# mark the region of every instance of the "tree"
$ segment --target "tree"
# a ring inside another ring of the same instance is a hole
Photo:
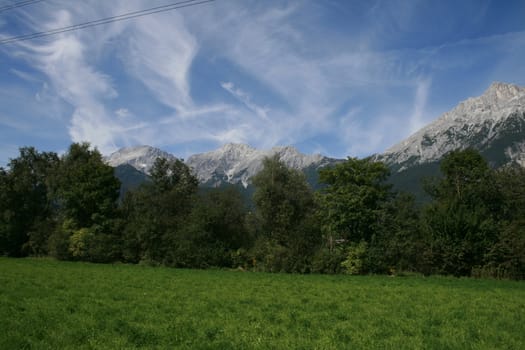
[[[187,255],[194,258],[193,266],[200,267],[217,266],[232,267],[232,256],[237,250],[250,245],[251,241],[246,228],[246,211],[242,196],[238,190],[233,187],[206,190],[198,196],[194,207],[189,217],[189,221],[184,230],[188,251]]]
[[[469,149],[458,151],[453,151],[444,157],[441,164],[441,170],[444,176],[432,189],[430,193],[435,201],[425,209],[423,214],[424,226],[428,233],[431,240],[432,254],[435,260],[434,264],[437,268],[437,272],[458,275],[469,275],[474,267],[483,265],[485,255],[497,238],[503,200],[494,180],[494,173],[480,154],[476,150]]]
[[[73,221],[76,227],[85,228],[102,223],[106,219],[114,217],[120,186],[119,180],[115,177],[113,168],[104,162],[100,153],[97,149],[91,149],[89,143],[73,143],[62,158],[54,179],[54,196],[62,216]]]
[[[319,198],[320,206],[320,216],[322,217],[323,231],[329,241],[342,240],[357,242],[362,241],[369,242],[374,234],[378,232],[381,217],[384,210],[384,204],[391,196],[390,190],[391,186],[385,182],[389,174],[389,170],[384,163],[374,161],[370,158],[361,159],[353,158],[349,159],[334,166],[334,167],[322,169],[320,173],[320,181],[326,185],[321,191]]]
[[[320,239],[319,233],[316,229],[315,220],[315,205],[314,196],[303,174],[299,171],[287,168],[277,155],[263,160],[263,168],[252,180],[255,190],[253,197],[256,209],[256,214],[260,228],[259,235],[259,246],[264,257],[274,256],[273,253],[279,252],[271,264],[278,266],[277,270],[297,271],[304,270],[308,264],[308,260],[314,253]]]
[[[520,166],[515,165],[511,165],[502,168],[496,171],[494,181],[502,197],[501,214],[499,225],[499,231],[496,241],[489,249],[485,257],[485,264],[481,270],[483,276],[502,278],[525,279],[525,220],[523,219],[525,216],[525,169]]]
[[[367,264],[371,272],[376,273],[387,273],[392,274],[400,272],[413,271],[425,272],[427,265],[426,255],[422,254],[427,248],[426,239],[419,226],[420,220],[420,210],[417,206],[413,195],[402,192],[394,194],[389,201],[385,203],[383,214],[380,220],[381,224],[379,230],[372,238],[368,247]]]
[[[115,229],[115,222],[117,215],[117,200],[119,196],[120,182],[114,175],[113,168],[103,162],[102,156],[97,149],[91,149],[88,143],[73,143],[61,159],[60,163],[53,177],[53,200],[58,209],[58,217],[60,224],[51,240],[51,245],[55,254],[63,258],[67,256],[60,247],[68,246],[70,252],[76,252],[78,246],[89,247],[88,251],[81,254],[77,254],[77,258],[94,261],[106,261],[118,259],[119,255],[118,238]]]
[[[187,266],[187,261],[183,259],[188,241],[184,236],[184,228],[188,224],[189,216],[194,207],[195,197],[198,187],[198,180],[192,173],[191,169],[180,160],[170,161],[163,158],[157,158],[151,171],[152,182],[144,185],[135,190],[128,192],[124,199],[122,207],[124,218],[126,222],[125,233],[124,255],[126,260],[132,262],[145,261],[175,266]]]
[[[20,256],[29,254],[42,255],[47,253],[47,240],[54,225],[52,214],[52,204],[49,200],[49,176],[58,165],[58,157],[55,153],[39,152],[34,147],[22,147],[19,156],[8,163],[8,170],[0,169],[0,252],[13,256]]]

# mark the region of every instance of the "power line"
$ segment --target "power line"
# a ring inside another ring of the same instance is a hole
[[[187,0],[165,5],[159,6],[147,9],[131,12],[102,19],[87,22],[69,26],[46,31],[12,37],[0,40],[0,45],[2,45],[53,35],[87,28],[110,23],[144,16],[178,9],[212,2],[216,0]]]
[[[1,7],[0,8],[0,13],[3,12],[13,9],[25,6],[36,3],[44,1],[45,0],[24,0],[26,1],[22,1],[8,5]]]

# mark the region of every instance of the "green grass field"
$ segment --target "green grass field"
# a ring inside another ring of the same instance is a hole
[[[171,269],[124,265],[103,265],[63,262],[46,259],[16,259],[0,258],[0,349],[124,349],[143,348],[166,349],[525,349],[525,283],[519,282],[446,278],[297,275]]]

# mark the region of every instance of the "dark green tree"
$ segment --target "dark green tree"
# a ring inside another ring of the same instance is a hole
[[[97,149],[91,149],[88,143],[73,143],[61,159],[60,164],[53,177],[53,200],[58,209],[58,217],[60,226],[50,239],[50,246],[54,255],[59,258],[72,258],[95,261],[111,261],[119,258],[119,241],[118,234],[115,230],[115,221],[117,217],[117,200],[119,196],[120,182],[114,175],[114,169],[103,162],[102,156]]]
[[[86,228],[102,222],[106,219],[114,217],[120,186],[119,180],[115,177],[113,168],[104,162],[100,153],[97,149],[91,149],[89,143],[73,143],[62,158],[54,179],[54,197],[59,207],[62,218],[71,220],[76,228]]]
[[[499,224],[499,230],[497,239],[494,245],[491,246],[485,257],[485,265],[481,271],[482,275],[491,277],[502,278],[525,279],[525,222],[523,218],[525,218],[525,169],[517,165],[511,165],[498,169],[495,173],[494,181],[503,199],[501,207],[501,218]]]
[[[266,269],[273,270],[296,271],[305,271],[309,269],[309,261],[320,241],[320,237],[315,220],[315,204],[313,192],[306,181],[304,174],[296,170],[287,168],[277,155],[263,160],[263,168],[252,180],[255,190],[253,197],[255,208],[256,221],[259,228],[256,247],[259,257]]]
[[[425,268],[428,264],[426,257],[423,253],[427,247],[427,240],[419,226],[420,222],[420,208],[416,205],[415,198],[410,194],[401,192],[395,194],[392,199],[385,203],[380,226],[378,232],[373,236],[369,245],[368,259],[367,264],[371,272],[378,273],[387,273],[392,274],[410,271],[417,271],[424,272]]]
[[[474,267],[484,266],[484,257],[488,250],[496,241],[503,200],[494,180],[494,172],[480,154],[476,150],[468,149],[460,151],[453,151],[444,157],[441,164],[441,170],[444,176],[434,187],[430,189],[430,193],[434,200],[432,204],[425,208],[423,216],[423,226],[428,234],[430,241],[431,255],[434,260],[433,264],[436,268],[436,272],[457,275],[469,275]]]
[[[12,256],[19,256],[31,254],[36,255],[43,255],[47,253],[47,240],[54,226],[53,215],[53,208],[48,196],[49,192],[49,176],[58,165],[58,157],[55,153],[39,152],[33,147],[20,148],[20,155],[9,162],[7,171],[0,169],[0,254],[6,254]]]
[[[151,171],[152,182],[127,193],[122,206],[124,217],[126,222],[124,252],[126,261],[135,262],[144,261],[175,266],[187,266],[191,263],[186,260],[188,241],[184,235],[184,229],[188,224],[189,216],[193,209],[198,187],[198,180],[192,173],[191,169],[180,160],[176,160],[171,162],[163,158],[157,158]]]
[[[391,194],[390,190],[391,186],[385,183],[390,171],[384,163],[374,161],[370,158],[361,159],[353,158],[349,159],[330,168],[321,169],[320,174],[320,181],[326,185],[321,191],[319,198],[320,208],[320,215],[323,220],[323,231],[328,241],[343,240],[356,242],[363,241],[369,242],[374,234],[378,232],[384,210],[384,203],[390,199]]]
[[[186,255],[193,257],[192,266],[199,267],[217,266],[226,267],[232,267],[232,256],[239,249],[249,246],[251,241],[246,228],[246,208],[239,190],[232,186],[227,188],[211,189],[204,191],[198,196],[194,207],[190,215],[188,224],[184,230],[184,238],[189,243],[185,246],[190,250]]]

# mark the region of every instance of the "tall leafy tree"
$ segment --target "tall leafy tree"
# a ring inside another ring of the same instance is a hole
[[[395,194],[385,205],[380,223],[379,231],[373,236],[369,246],[368,260],[367,264],[370,270],[375,273],[394,273],[404,271],[423,271],[427,263],[425,255],[423,253],[427,247],[426,239],[419,227],[420,219],[420,208],[416,205],[415,198],[410,194],[401,192]]]
[[[187,247],[192,249],[193,266],[201,267],[214,266],[232,266],[232,255],[239,249],[247,246],[251,243],[246,228],[246,208],[239,190],[233,187],[205,190],[199,194],[194,207],[190,215],[188,223],[184,230],[184,236],[188,243]]]
[[[444,176],[429,192],[435,201],[424,210],[424,226],[429,234],[431,241],[431,246],[435,259],[434,264],[439,272],[457,275],[469,275],[473,267],[483,265],[485,255],[497,238],[498,224],[501,214],[503,200],[494,180],[494,172],[480,154],[474,149],[454,151],[445,156],[441,163],[441,170]]]
[[[501,216],[497,241],[490,248],[487,254],[484,269],[487,276],[520,279],[525,278],[525,179],[525,169],[517,165],[511,165],[502,168],[495,172],[495,182],[503,200],[501,208]]]
[[[73,143],[61,159],[60,165],[54,177],[54,197],[59,207],[63,218],[71,220],[77,228],[87,228],[111,218],[115,215],[116,204],[119,195],[120,181],[115,177],[113,168],[105,163],[99,151],[90,147],[89,143]]]
[[[84,260],[101,261],[116,260],[119,255],[115,229],[115,221],[117,214],[117,200],[119,196],[120,182],[114,175],[114,169],[105,163],[98,149],[92,149],[88,143],[73,143],[61,159],[60,164],[53,177],[53,200],[58,209],[58,218],[60,222],[60,229],[56,230],[50,241],[54,256],[61,258],[76,258]]]
[[[384,163],[374,161],[370,158],[361,159],[353,158],[348,159],[330,168],[321,169],[320,174],[320,181],[326,185],[321,191],[320,199],[320,211],[323,223],[323,229],[328,240],[339,239],[356,242],[363,240],[369,242],[374,234],[378,231],[385,203],[390,197],[390,185],[385,183],[390,171]]]
[[[48,196],[49,192],[49,176],[58,165],[58,157],[55,153],[39,152],[33,147],[20,148],[20,155],[9,162],[7,171],[0,169],[0,252],[14,256],[32,254],[41,255],[47,253],[47,239],[53,226],[52,213],[52,206]]]
[[[263,160],[263,168],[252,180],[255,190],[253,197],[256,209],[256,214],[260,227],[259,237],[270,250],[264,253],[268,256],[273,254],[280,255],[273,260],[287,260],[281,268],[289,271],[305,269],[308,260],[319,243],[320,235],[316,228],[314,215],[315,211],[314,195],[305,178],[304,174],[296,170],[287,168],[285,164],[279,160],[278,155]]]
[[[198,187],[198,180],[194,175],[189,167],[180,160],[170,161],[163,158],[157,158],[151,171],[152,182],[128,193],[123,202],[124,217],[127,222],[125,232],[125,257],[128,261],[137,262],[143,260],[177,266],[183,265],[180,252],[186,247],[187,240],[183,238],[183,229],[187,224],[189,215],[194,207],[195,197]]]

